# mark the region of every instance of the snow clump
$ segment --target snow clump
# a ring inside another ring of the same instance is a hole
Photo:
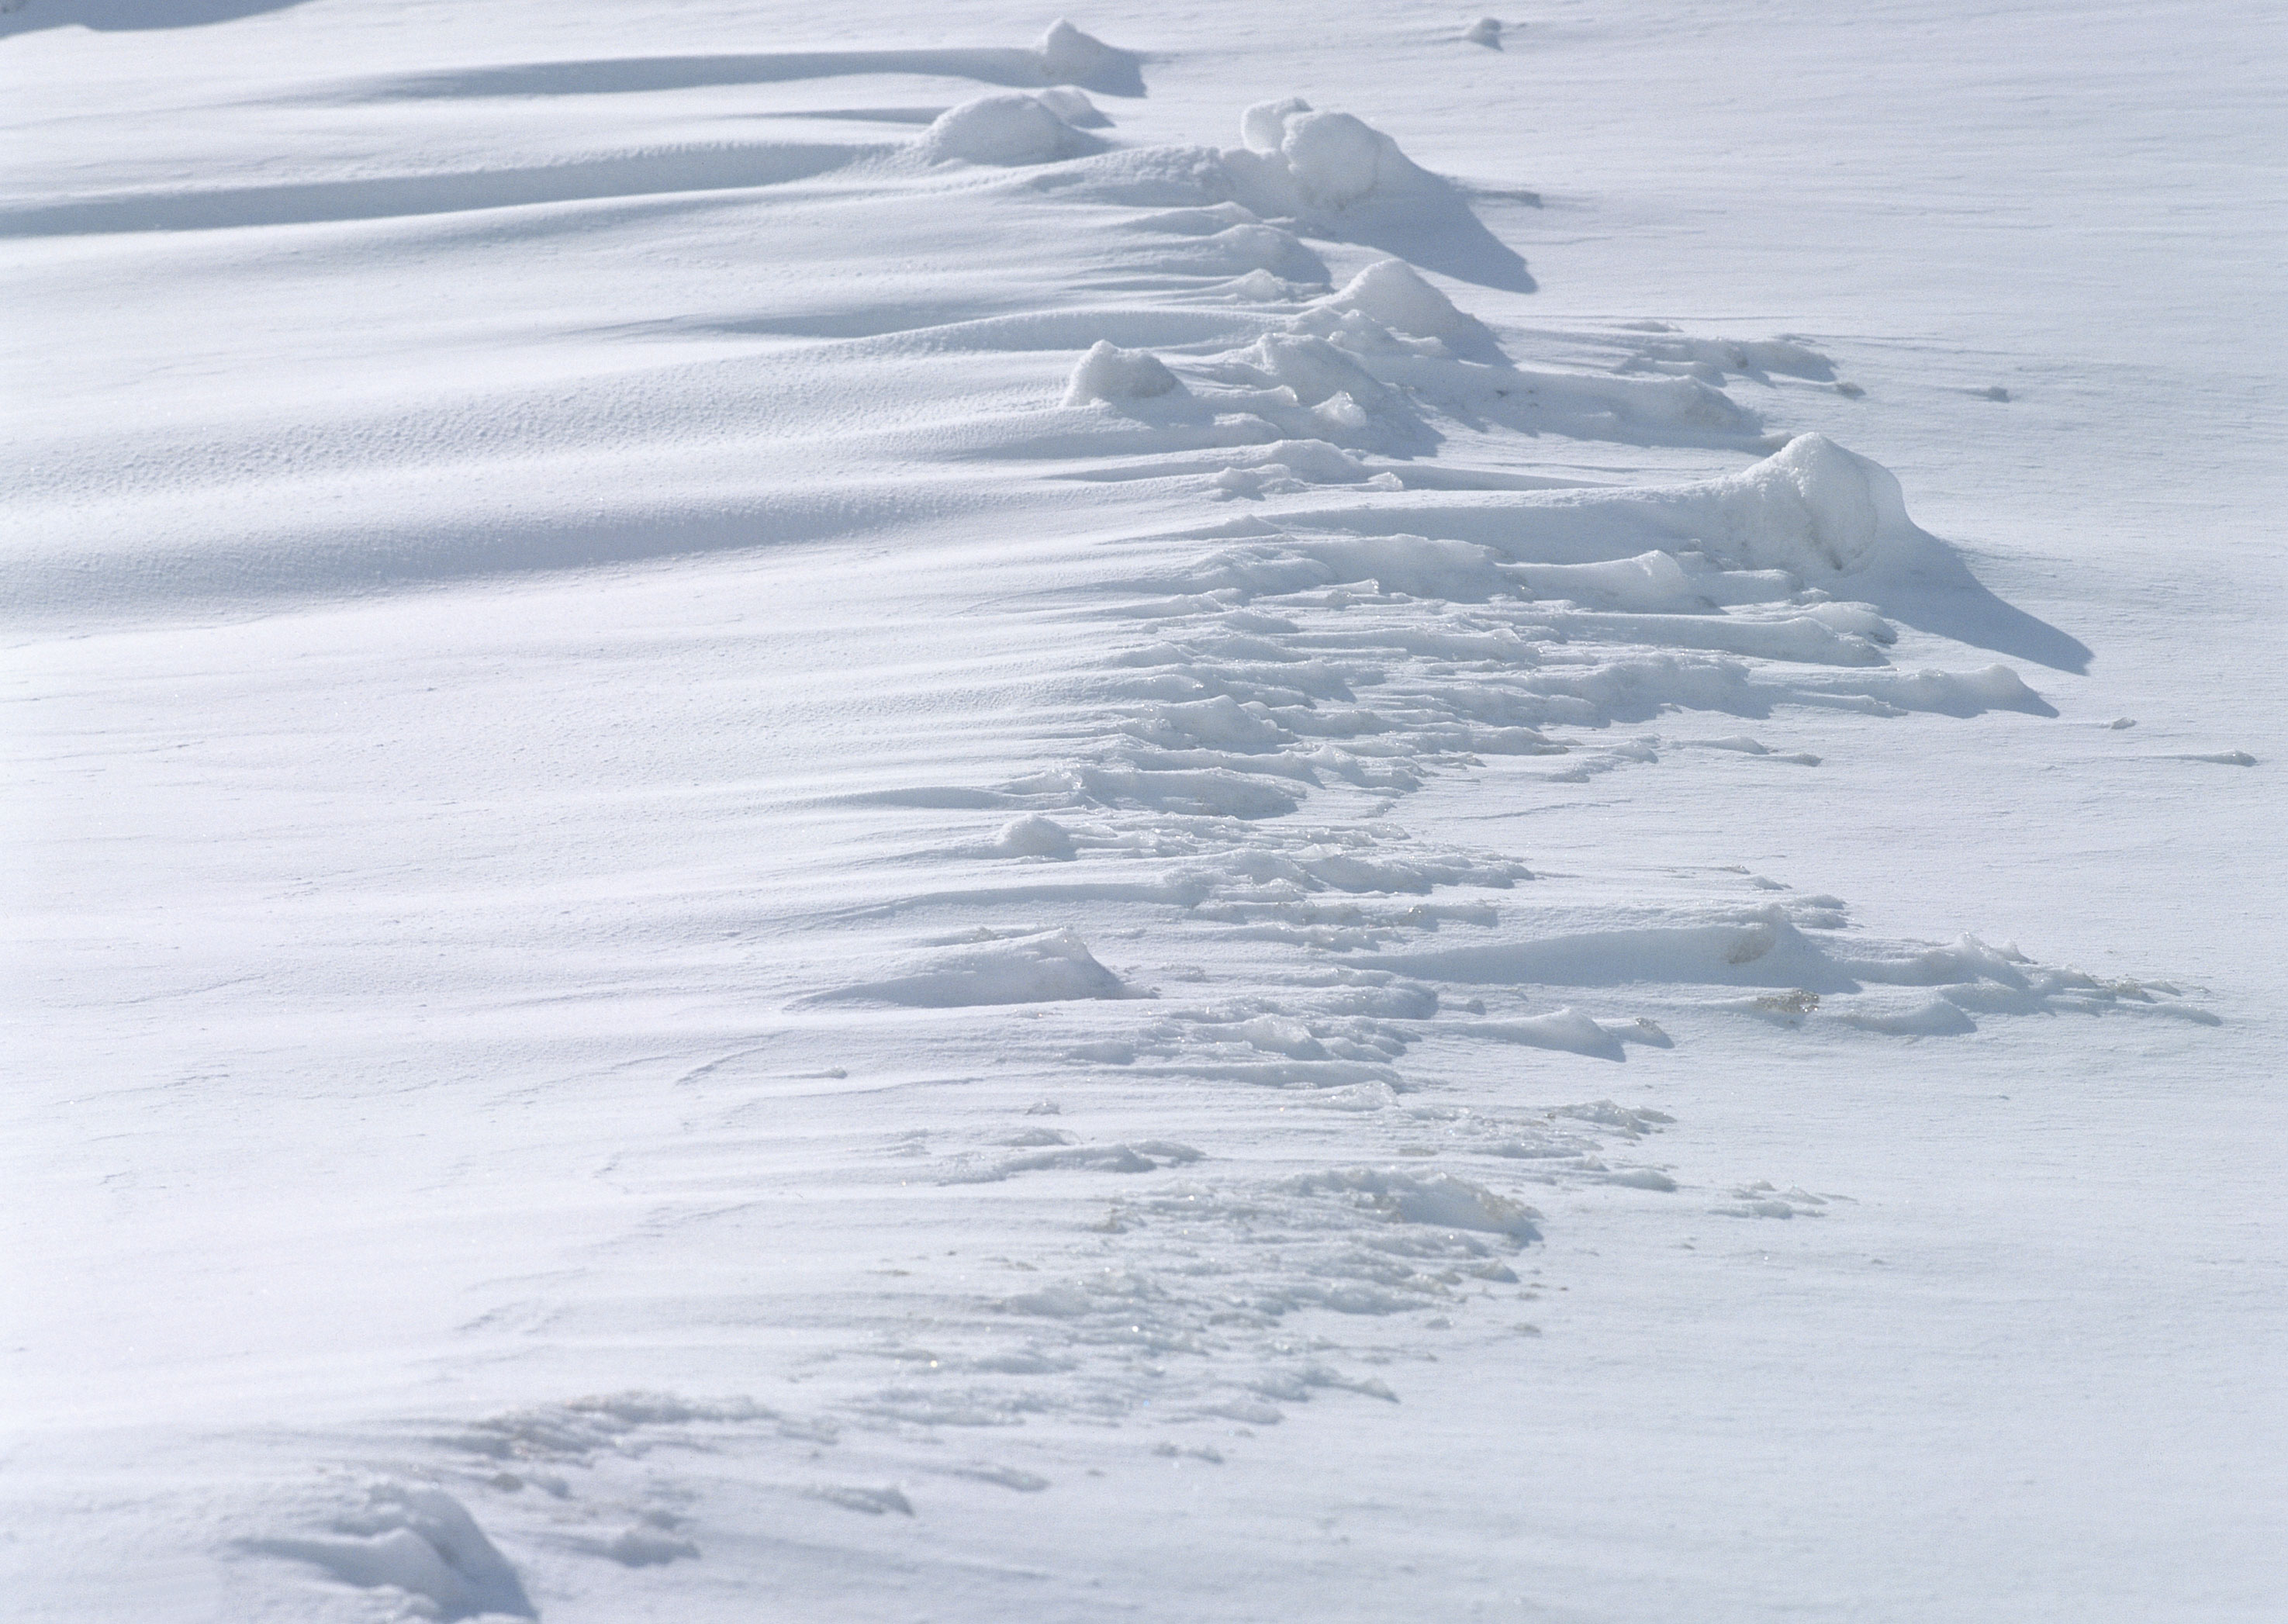
[[[1876,562],[1887,542],[1905,540],[1918,533],[1906,511],[1899,482],[1889,471],[1815,432],[1796,435],[1783,450],[1723,481],[1735,517],[1734,554],[1746,567],[1848,572],[1861,570]]]
[[[1308,330],[1320,331],[1329,317],[1362,316],[1386,329],[1418,339],[1436,341],[1431,347],[1435,353],[1489,360],[1501,360],[1498,345],[1486,325],[1461,310],[1402,259],[1387,258],[1368,265],[1339,291],[1315,302],[1304,322]],[[1331,333],[1339,328],[1339,321],[1325,329]]]
[[[1002,855],[1069,860],[1076,854],[1071,833],[1061,824],[1038,814],[1027,814],[1011,822],[1001,830],[994,847]]]
[[[1251,106],[1242,117],[1243,150],[1225,154],[1225,165],[1242,187],[1242,201],[1265,216],[1338,211],[1375,194],[1413,189],[1429,178],[1386,135],[1349,114],[1318,112],[1299,97]]]
[[[1165,395],[1180,388],[1179,378],[1148,350],[1124,350],[1107,341],[1099,341],[1082,358],[1071,373],[1063,403],[1068,407],[1079,407],[1100,401],[1110,402]]]

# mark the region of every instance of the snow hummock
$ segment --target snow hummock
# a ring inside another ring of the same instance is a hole
[[[1147,399],[1168,394],[1181,388],[1179,378],[1155,355],[1146,349],[1123,349],[1108,341],[1099,341],[1089,349],[1071,372],[1063,402],[1069,407],[1134,399]]]
[[[922,153],[933,162],[964,161],[974,163],[1009,166],[1043,163],[1098,151],[1101,143],[1069,124],[1044,97],[1019,92],[981,96],[948,109],[929,125],[920,143]]]
[[[992,942],[941,956],[910,975],[849,986],[820,996],[830,999],[877,1001],[925,1009],[1128,997],[1133,995],[1119,977],[1099,963],[1077,933],[1068,928]]]
[[[1486,360],[1499,354],[1493,335],[1484,323],[1458,309],[1450,298],[1403,260],[1385,257],[1363,267],[1339,290],[1316,302],[1315,308],[1333,312],[1358,312],[1392,330],[1416,337],[1442,341],[1452,353]]]
[[[1733,534],[1732,557],[1745,566],[1851,572],[1865,569],[1895,548],[1921,535],[1909,518],[1897,478],[1872,461],[1845,449],[1822,433],[1798,434],[1781,450],[1729,481],[1743,501]]]
[[[1303,1195],[1336,1194],[1395,1222],[1490,1233],[1524,1242],[1537,1239],[1539,1213],[1523,1203],[1498,1195],[1475,1182],[1449,1174],[1359,1167],[1301,1176],[1283,1182],[1283,1189]]]
[[[1070,830],[1053,820],[1038,814],[1027,814],[1008,823],[1001,831],[995,844],[997,850],[1010,856],[1069,859],[1074,855],[1075,846]]]
[[[1226,163],[1242,182],[1242,201],[1265,214],[1337,213],[1378,193],[1387,194],[1422,186],[1429,178],[1402,153],[1390,137],[1348,113],[1318,111],[1299,96],[1251,105],[1242,116],[1243,150],[1226,154]]]
[[[528,1619],[537,1615],[518,1576],[461,1502],[438,1488],[385,1482],[373,1485],[365,1508],[338,1518],[330,1534],[263,1538],[247,1541],[247,1549],[314,1564],[347,1585],[395,1590],[419,1600],[423,1615],[449,1621],[493,1614]]]
[[[1052,83],[1116,90],[1124,88],[1117,81],[1134,75],[1134,58],[1082,31],[1067,20],[1060,19],[1049,27],[1036,47],[1044,76]]]

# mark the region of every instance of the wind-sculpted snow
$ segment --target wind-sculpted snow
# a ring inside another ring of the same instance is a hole
[[[329,1535],[269,1538],[249,1542],[258,1552],[316,1565],[350,1585],[393,1589],[416,1599],[425,1615],[448,1620],[482,1616],[537,1617],[517,1575],[460,1502],[438,1489],[385,1483],[372,1489],[368,1507],[340,1517]]]
[[[179,1177],[227,1192],[152,1266],[264,1324],[278,1258],[304,1259],[305,1322],[247,1374],[230,1336],[182,1356],[191,1392],[283,1392],[259,1461],[191,1516],[262,1617],[305,1599],[408,1618],[721,1616],[722,1609],[886,1617],[941,1580],[948,1617],[1090,1617],[1134,1607],[1081,1582],[1036,1605],[1037,1540],[1088,1544],[1090,1479],[1136,1461],[1171,1474],[1255,1460],[1265,1427],[1363,1430],[1442,1390],[1534,1391],[1539,1319],[1577,1285],[1615,1287],[1575,1334],[1624,1338],[1653,1276],[1709,1232],[1851,1232],[1853,1198],[1781,1164],[1794,1121],[1724,1095],[1762,1067],[1848,1098],[1863,1058],[1995,1053],[2037,1071],[2067,1015],[2147,1041],[2206,1042],[2220,1018],[2191,982],[2022,951],[1954,895],[1919,912],[1787,832],[1855,816],[1887,829],[1934,739],[1998,773],[2053,725],[2089,650],[1989,590],[1888,470],[1822,430],[1859,398],[1823,342],[1625,320],[1536,326],[1513,219],[1355,113],[1251,86],[1218,128],[1137,134],[1148,57],[1059,21],[1029,46],[693,38],[692,29],[503,33],[489,53],[402,40],[369,62],[331,7],[308,10],[326,44],[185,114],[185,154],[43,146],[0,217],[26,264],[22,339],[60,400],[25,422],[0,586],[39,701],[38,826],[103,875],[36,913],[43,966],[132,959],[101,1000],[51,999],[73,1048],[61,1121],[97,1088],[150,1102],[151,1123],[83,1135],[92,1157],[201,1112]],[[166,1303],[103,1322],[118,1387],[148,1386]],[[1454,17],[1439,41],[1478,68],[1524,58],[1525,25]],[[123,28],[117,7],[32,0],[0,32],[69,20]],[[315,1161],[245,1150],[243,1122],[301,1123]],[[250,1239],[268,1236],[252,1286],[198,1272]],[[2156,757],[2164,772],[2256,763],[2239,750]],[[369,1116],[415,1146],[376,1173]],[[184,27],[258,8],[189,6]]]
[[[1059,20],[1032,48],[903,49],[644,57],[520,63],[358,82],[346,92],[354,99],[382,100],[521,96],[572,96],[630,93],[862,75],[897,75],[970,79],[1013,87],[1070,85],[1116,96],[1141,96],[1144,87],[1136,58]],[[263,0],[218,0],[250,9]],[[26,0],[32,4],[69,4],[72,0]]]

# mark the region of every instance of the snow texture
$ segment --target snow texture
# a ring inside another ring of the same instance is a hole
[[[25,1620],[1298,1619],[2268,1619],[2288,1454],[2276,1278],[2282,741],[2279,60],[2263,7],[2212,0],[2155,19],[2100,0],[1563,10],[1506,20],[1408,5],[1026,12],[576,0],[28,0],[2,4],[12,436],[0,555],[9,748],[6,1454],[0,1595]]]

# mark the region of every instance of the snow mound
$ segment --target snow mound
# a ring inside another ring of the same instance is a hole
[[[1067,124],[1076,130],[1108,128],[1113,121],[1098,108],[1084,92],[1077,89],[1061,85],[1040,91],[1037,99]]]
[[[1251,106],[1242,117],[1243,150],[1225,154],[1227,165],[1243,184],[1243,200],[1262,215],[1339,211],[1373,194],[1421,187],[1431,178],[1405,156],[1390,137],[1351,115],[1317,111],[1299,97]],[[1261,196],[1262,203],[1243,194],[1251,189]]]
[[[1701,585],[1670,551],[1655,550],[1630,558],[1576,565],[1521,564],[1509,572],[1537,597],[1561,598],[1598,607],[1641,614],[1700,613],[1712,606]],[[1836,629],[1839,630],[1860,630],[1855,620]],[[1870,613],[1866,618],[1882,623]]]
[[[1776,906],[1744,911],[1722,923],[1592,931],[1536,939],[1363,959],[1365,964],[1425,979],[1486,984],[1591,986],[1647,983],[1752,986],[1833,993],[1858,991],[1852,971],[1838,963],[1802,933]]]
[[[1179,390],[1181,384],[1173,373],[1149,351],[1123,349],[1107,341],[1099,341],[1083,357],[1072,371],[1063,403],[1068,407],[1162,396]]]
[[[1142,86],[1135,56],[1097,39],[1061,18],[1046,30],[1036,49],[1045,82],[1058,85],[1081,85],[1116,94],[1141,95]]]
[[[1499,1235],[1521,1242],[1539,1239],[1534,1209],[1466,1179],[1445,1174],[1420,1175],[1401,1170],[1356,1168],[1304,1175],[1284,1181],[1282,1190],[1300,1196],[1340,1196],[1391,1221]]]
[[[1744,522],[1736,527],[1735,556],[1745,567],[1847,572],[1863,569],[1877,561],[1887,542],[1919,534],[1907,515],[1898,479],[1880,465],[1845,449],[1819,433],[1804,433],[1766,460],[1718,484],[1737,501]]]
[[[945,110],[928,126],[920,144],[924,154],[932,162],[961,162],[1003,166],[1043,163],[1101,151],[1102,143],[1069,124],[1042,97],[1019,93],[1000,93],[978,98]]]
[[[1462,37],[1465,42],[1497,49],[1501,49],[1503,25],[1500,20],[1490,17],[1485,17],[1478,20],[1465,31]]]
[[[1357,242],[1464,281],[1525,293],[1536,286],[1521,257],[1487,228],[1459,189],[1410,161],[1388,134],[1348,114],[1320,111],[1298,97],[1251,106],[1241,117],[1243,147],[1220,152],[1217,160],[1229,198],[1266,220],[1292,221],[1306,234]]]
[[[1943,998],[1934,998],[1908,1009],[1883,1008],[1843,1012],[1841,1018],[1847,1024],[1867,1031],[1889,1035],[1917,1036],[1958,1035],[1976,1031],[1975,1025],[1961,1008]]]
[[[1568,1006],[1545,1015],[1513,1021],[1478,1023],[1469,1028],[1473,1035],[1612,1060],[1626,1058],[1619,1040],[1598,1022]]]
[[[913,975],[847,987],[823,996],[837,1000],[872,1000],[919,1008],[941,1008],[1127,997],[1131,991],[1118,977],[1096,961],[1082,939],[1069,928],[1002,940],[947,956]]]
[[[337,1522],[335,1536],[263,1539],[249,1542],[251,1550],[315,1564],[345,1583],[367,1588],[393,1587],[425,1604],[424,1615],[450,1620],[488,1614],[534,1619],[537,1615],[516,1573],[458,1501],[438,1489],[382,1484],[372,1488],[368,1508]]]
[[[1242,138],[1246,151],[1266,154],[1278,154],[1284,137],[1286,118],[1313,111],[1309,103],[1299,96],[1253,104],[1242,114]]]
[[[1070,832],[1054,820],[1037,814],[1028,814],[1007,824],[1000,832],[994,847],[1001,854],[1021,857],[1038,857],[1066,860],[1075,855],[1074,843]]]
[[[1320,337],[1275,334],[1264,334],[1245,349],[1233,353],[1219,368],[1235,381],[1252,383],[1262,388],[1291,390],[1296,404],[1316,407],[1340,394],[1369,409],[1382,403],[1392,392],[1345,353]]]
[[[1336,312],[1356,312],[1390,329],[1418,338],[1440,340],[1457,354],[1482,354],[1495,346],[1491,333],[1481,321],[1461,311],[1402,259],[1385,258],[1362,268],[1342,289],[1315,303],[1315,308]]]

